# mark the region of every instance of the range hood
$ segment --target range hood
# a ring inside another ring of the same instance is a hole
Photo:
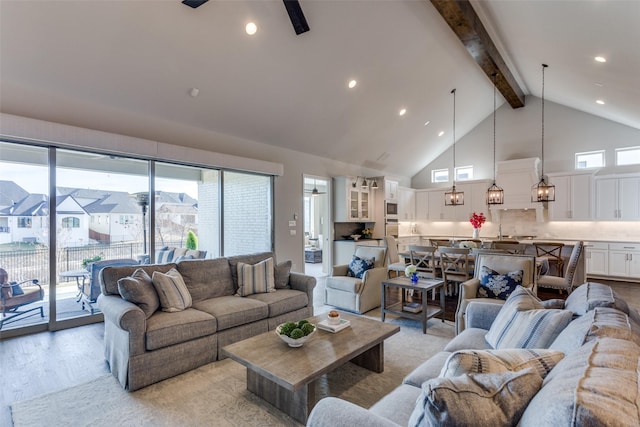
[[[499,219],[501,210],[535,210],[536,214],[536,222],[544,222],[544,211],[545,203],[531,202],[531,189],[540,180],[539,171],[540,158],[529,158],[497,162],[496,165],[496,184],[504,189],[504,204],[500,205],[492,205],[490,208],[493,218]]]

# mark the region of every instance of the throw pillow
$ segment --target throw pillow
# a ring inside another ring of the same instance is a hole
[[[417,400],[408,425],[412,427],[441,426],[509,426],[516,425],[527,405],[542,385],[542,378],[533,368],[519,371],[484,374],[467,374],[446,378],[438,377],[423,383],[421,394]]]
[[[246,296],[261,293],[275,292],[274,266],[274,262],[273,258],[268,258],[254,265],[238,262],[237,266],[238,282],[239,287],[236,296]]]
[[[348,267],[347,276],[362,279],[365,272],[373,268],[375,263],[375,259],[363,258],[353,255],[352,259]]]
[[[160,302],[151,278],[144,269],[138,267],[131,276],[122,278],[117,281],[118,291],[122,298],[139,306],[143,311],[147,319],[160,307]]]
[[[440,373],[440,377],[450,377],[473,373],[492,373],[514,371],[530,368],[534,368],[543,379],[557,364],[564,357],[564,353],[558,351],[542,349],[504,349],[500,350],[463,350],[454,352],[449,356]]]
[[[166,273],[162,273],[159,271],[154,271],[152,277],[152,281],[158,295],[162,311],[169,312],[175,312],[182,311],[192,306],[192,299],[188,289],[180,273],[174,267]]]
[[[486,342],[495,349],[506,348],[547,348],[554,341],[557,336],[569,323],[574,315],[570,310],[544,309],[540,301],[529,289],[519,286],[506,301],[496,317],[485,337]]]
[[[489,298],[495,298],[503,300],[506,300],[518,285],[522,285],[524,271],[522,270],[513,271],[505,274],[501,274],[486,266],[482,266],[480,276],[480,287],[478,290],[478,297]]]
[[[287,261],[283,262],[277,264],[274,271],[275,287],[277,289],[283,289],[290,288],[289,284],[289,280],[290,272],[292,265],[292,260]]]
[[[171,262],[173,258],[174,250],[173,248],[169,249],[168,247],[165,247],[157,251],[156,256],[156,263],[159,264],[164,264],[169,263]]]
[[[565,303],[565,309],[573,311],[576,315],[580,316],[597,307],[610,307],[617,308],[629,315],[629,308],[625,301],[619,298],[610,286],[603,284],[591,282],[587,282],[579,286],[572,292],[568,296]]]
[[[11,292],[14,297],[19,295],[23,295],[25,293],[24,292],[20,285],[16,282],[10,282],[11,288]]]

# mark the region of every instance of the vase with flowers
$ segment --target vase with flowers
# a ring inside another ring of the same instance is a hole
[[[482,225],[486,222],[486,218],[483,212],[479,213],[473,212],[469,220],[473,227],[473,238],[478,240],[479,236],[479,232]]]
[[[373,230],[370,228],[364,228],[361,233],[364,239],[370,239],[372,236]]]
[[[415,265],[409,264],[405,269],[405,276],[409,277],[410,279],[413,284],[417,284],[419,279],[417,274],[417,270]]]

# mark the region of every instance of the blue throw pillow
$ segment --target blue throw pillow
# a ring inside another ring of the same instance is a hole
[[[375,259],[361,258],[355,255],[354,254],[348,268],[347,276],[356,278],[361,279],[366,271],[374,267]]]
[[[13,296],[22,295],[25,293],[17,282],[10,282],[10,284],[12,288],[12,294]]]
[[[480,287],[478,291],[478,296],[488,298],[498,298],[496,299],[506,300],[516,288],[517,286],[522,285],[523,274],[523,270],[514,271],[504,274],[500,274],[488,267],[482,266],[480,277]]]

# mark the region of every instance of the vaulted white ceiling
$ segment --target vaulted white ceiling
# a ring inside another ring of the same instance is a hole
[[[0,108],[2,112],[199,148],[225,151],[216,145],[216,135],[226,135],[327,157],[404,176],[415,174],[452,144],[453,101],[450,90],[456,88],[456,139],[464,135],[492,112],[492,85],[429,1],[300,0],[311,31],[296,36],[281,0],[231,1],[212,0],[195,10],[175,0],[106,1],[66,0],[0,0]],[[526,94],[541,95],[541,63],[547,62],[545,98],[640,129],[640,25],[640,1],[593,0],[571,1],[492,1],[472,2]],[[248,36],[243,29],[250,20],[259,26],[256,35]],[[608,58],[604,65],[592,60],[597,54]],[[350,79],[359,81],[355,89],[346,88]],[[197,97],[190,96],[191,87],[200,89]],[[606,105],[596,105],[596,98],[605,99]],[[397,114],[401,108],[407,108],[404,117]],[[202,133],[212,136],[203,141]]]

